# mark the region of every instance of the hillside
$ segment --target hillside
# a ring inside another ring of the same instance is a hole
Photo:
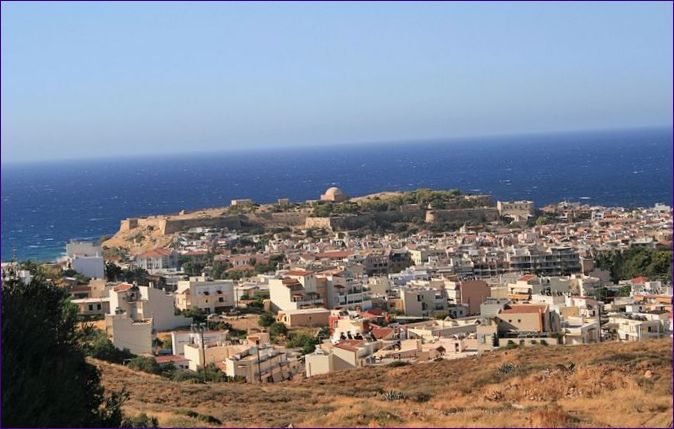
[[[670,338],[636,343],[607,343],[589,346],[563,347],[539,346],[525,349],[503,350],[479,357],[392,368],[367,368],[272,385],[219,384],[205,385],[171,382],[156,376],[134,372],[121,366],[98,362],[106,389],[127,388],[131,395],[124,411],[133,414],[143,412],[158,417],[161,426],[237,426],[304,427],[313,426],[504,427],[672,427],[672,342]],[[383,392],[393,391],[405,393],[406,399],[387,400]]]

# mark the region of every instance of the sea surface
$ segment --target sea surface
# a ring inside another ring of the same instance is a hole
[[[412,190],[423,187],[438,189],[458,188],[470,192],[488,193],[501,200],[530,199],[539,205],[566,200],[609,206],[651,206],[657,202],[672,203],[672,129],[660,129],[482,138],[460,140],[403,142],[332,146],[328,147],[243,150],[236,152],[163,156],[151,158],[116,159],[3,165],[1,174],[2,198],[2,260],[17,259],[50,260],[60,255],[69,239],[95,239],[115,233],[123,218],[226,205],[234,198],[251,198],[258,202],[270,202],[282,197],[297,201],[317,198],[329,186],[338,186],[353,196],[388,190]]]

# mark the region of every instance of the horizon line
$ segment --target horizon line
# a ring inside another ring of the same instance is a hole
[[[565,135],[571,135],[583,133],[594,133],[631,132],[653,130],[674,130],[674,123],[664,125],[650,125],[626,127],[604,128],[594,128],[567,130],[477,134],[451,137],[425,137],[396,140],[379,140],[344,142],[340,143],[308,144],[290,144],[264,145],[245,147],[234,147],[215,149],[208,149],[185,152],[180,151],[154,155],[150,152],[131,155],[93,156],[39,160],[17,160],[5,161],[3,156],[0,160],[0,166],[5,167],[38,165],[45,164],[54,164],[74,162],[99,162],[109,160],[116,160],[173,158],[181,156],[210,155],[232,153],[243,153],[264,150],[287,150],[313,148],[318,149],[324,149],[342,147],[389,145],[407,145],[417,143],[467,142],[477,139],[504,139],[508,138]]]

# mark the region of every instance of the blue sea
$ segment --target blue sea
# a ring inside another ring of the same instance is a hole
[[[258,202],[270,202],[282,197],[298,200],[315,199],[329,186],[338,185],[349,195],[360,195],[387,190],[411,190],[423,187],[439,189],[456,188],[471,192],[488,193],[501,200],[532,199],[539,205],[565,200],[612,206],[650,206],[657,202],[672,203],[672,129],[658,129],[480,138],[440,141],[419,141],[349,145],[315,148],[288,148],[144,158],[76,161],[54,163],[8,164],[2,166],[2,261],[12,258],[44,260],[53,259],[63,252],[65,242],[71,239],[96,239],[114,233],[123,218],[226,205],[234,198],[251,198]]]

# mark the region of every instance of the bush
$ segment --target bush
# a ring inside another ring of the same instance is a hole
[[[92,327],[85,327],[82,332],[82,348],[86,355],[98,359],[113,363],[121,364],[126,360],[136,357],[127,349],[121,350],[116,348],[112,342],[108,339],[106,333]]]
[[[259,316],[258,323],[260,326],[265,327],[269,327],[276,322],[276,320],[273,314],[269,312],[265,312]]]
[[[426,402],[430,400],[432,396],[429,394],[424,392],[420,392],[415,395],[414,398],[415,401],[421,403]]]
[[[160,367],[156,361],[153,357],[144,357],[140,356],[133,359],[128,363],[128,367],[133,370],[140,371],[153,374],[159,374],[161,371]]]
[[[499,373],[505,375],[510,373],[516,369],[516,365],[512,364],[513,363],[506,362],[501,365],[498,370]]]
[[[288,333],[288,329],[283,323],[275,322],[269,326],[269,330],[270,336],[274,339],[279,336],[286,336]]]
[[[386,392],[383,394],[383,398],[388,401],[404,400],[407,399],[407,395],[403,392],[395,391],[391,390],[391,391]]]
[[[311,336],[304,334],[300,334],[290,333],[289,339],[286,343],[286,347],[293,348],[302,347],[302,354],[308,354],[314,352],[318,343],[317,339]]]
[[[122,420],[121,427],[138,428],[155,428],[159,427],[157,418],[148,416],[144,412],[134,417],[127,417]]]
[[[204,311],[199,308],[195,307],[189,309],[181,311],[183,316],[192,318],[194,323],[202,323],[206,322],[207,316]]]

